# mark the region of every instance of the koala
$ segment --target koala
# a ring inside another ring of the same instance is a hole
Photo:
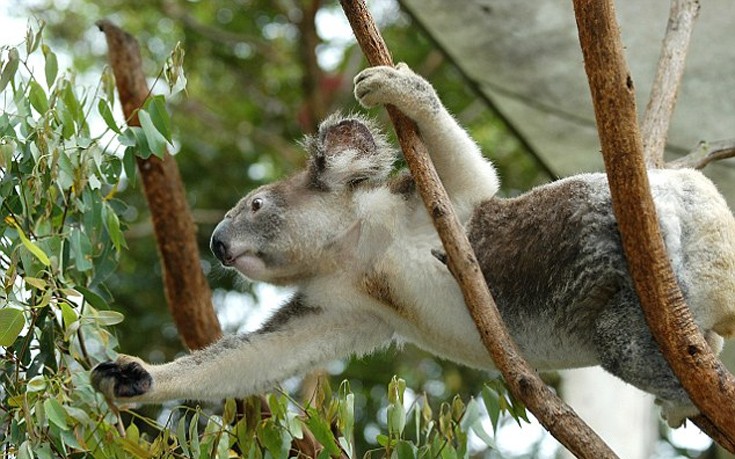
[[[322,122],[317,133],[302,142],[310,157],[305,168],[291,176],[251,191],[230,210],[211,235],[211,249],[222,264],[251,280],[297,287],[294,295],[255,332],[225,337],[212,346],[158,366],[124,354],[92,370],[92,384],[109,398],[127,402],[159,402],[171,399],[218,399],[244,396],[270,390],[280,381],[335,359],[364,355],[395,341],[412,343],[439,356],[480,370],[497,371],[464,304],[460,288],[437,252],[440,242],[409,173],[392,171],[397,154],[371,120],[362,115],[333,115]],[[697,412],[648,331],[626,264],[604,173],[580,174],[543,185],[515,198],[496,197],[500,182],[495,170],[469,135],[448,112],[430,84],[405,65],[364,69],[354,80],[354,94],[363,107],[391,104],[414,120],[478,258],[483,273],[504,320],[524,357],[539,371],[598,365],[625,381],[656,396],[663,405],[665,418],[674,426]],[[650,170],[649,179],[667,252],[684,295],[701,330],[715,353],[721,351],[723,338],[735,335],[735,218],[713,184],[698,171],[686,170]]]

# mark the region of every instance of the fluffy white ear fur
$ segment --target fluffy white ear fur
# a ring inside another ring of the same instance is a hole
[[[343,118],[339,113],[335,113],[322,122],[317,135],[306,138],[305,145],[310,154],[309,168],[313,180],[330,190],[337,190],[363,182],[383,183],[391,173],[396,153],[381,133],[370,120],[357,115]]]

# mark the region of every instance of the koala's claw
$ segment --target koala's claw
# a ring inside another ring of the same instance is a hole
[[[364,107],[369,108],[383,104],[392,103],[400,86],[396,81],[402,74],[411,71],[404,65],[399,64],[397,67],[381,66],[371,67],[364,70],[357,75],[354,80],[354,94],[356,98]]]
[[[91,383],[96,390],[102,393],[107,397],[113,399],[134,397],[145,394],[151,389],[153,380],[151,376],[148,372],[138,360],[127,356],[121,356],[115,361],[110,361],[101,363],[94,368],[91,373]]]

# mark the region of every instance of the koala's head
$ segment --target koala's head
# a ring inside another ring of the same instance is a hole
[[[355,245],[359,237],[360,223],[354,213],[353,195],[360,190],[385,184],[390,174],[395,154],[382,135],[372,127],[370,122],[360,117],[345,118],[334,114],[322,123],[317,134],[306,139],[304,144],[310,156],[306,168],[290,177],[261,187],[251,192],[229,211],[213,233],[210,246],[214,254],[224,265],[235,269],[250,279],[283,285],[292,284],[334,267],[340,260],[341,247]]]

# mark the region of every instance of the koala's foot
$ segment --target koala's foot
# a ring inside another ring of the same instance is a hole
[[[661,405],[661,416],[671,428],[677,428],[682,426],[687,418],[693,417],[699,415],[700,411],[691,402],[676,402],[656,399],[656,404]]]
[[[92,370],[90,379],[94,388],[110,399],[128,398],[143,395],[151,390],[153,380],[151,376],[145,368],[141,360],[127,355],[120,355],[114,362],[110,361],[99,364]]]
[[[383,66],[370,67],[359,73],[354,80],[354,94],[359,103],[367,108],[390,104],[395,106],[408,116],[418,122],[428,116],[435,115],[441,110],[442,106],[437,95],[430,83],[415,73],[406,65],[402,63],[395,67]]]

